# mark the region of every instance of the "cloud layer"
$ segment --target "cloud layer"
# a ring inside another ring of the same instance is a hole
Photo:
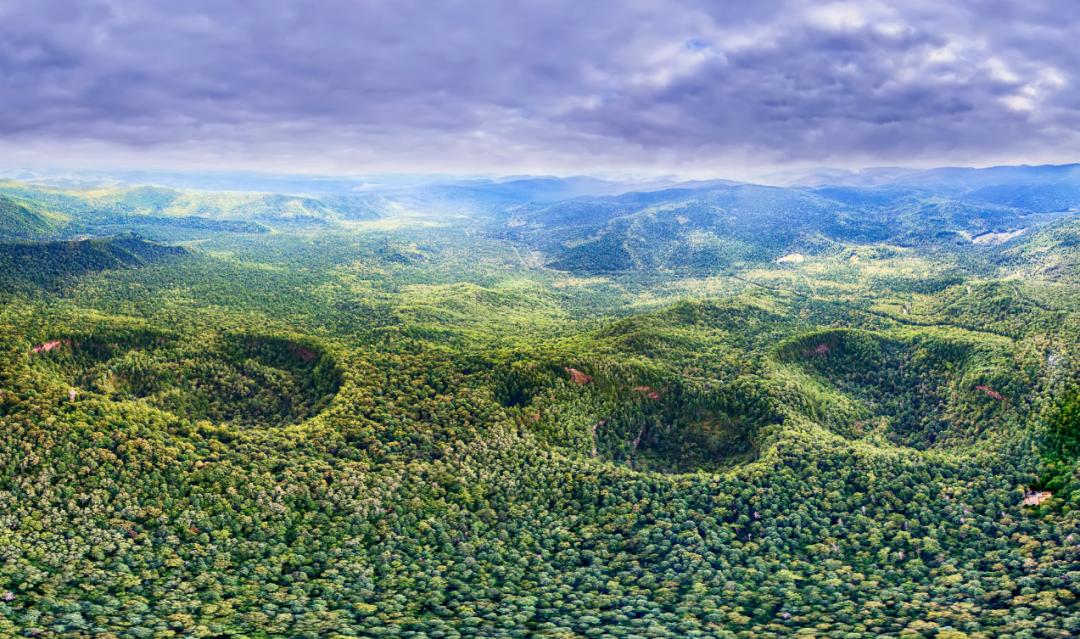
[[[53,158],[299,170],[568,171],[618,169],[692,171],[795,162],[849,164],[1069,161],[1080,151],[1080,46],[1080,5],[1066,0],[988,0],[864,2],[641,0],[545,1],[287,0],[9,0],[0,3],[0,148],[11,157],[44,161]]]

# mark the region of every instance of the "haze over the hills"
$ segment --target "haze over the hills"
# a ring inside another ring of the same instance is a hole
[[[0,178],[45,185],[90,187],[95,186],[118,187],[150,186],[211,191],[241,191],[302,194],[352,194],[381,191],[399,191],[439,185],[465,186],[519,193],[522,197],[552,200],[567,199],[581,195],[610,195],[634,191],[643,192],[675,188],[705,188],[717,185],[743,183],[783,187],[821,188],[835,186],[866,187],[894,185],[970,188],[995,184],[1051,184],[1080,181],[1080,165],[1066,165],[971,167],[940,167],[925,169],[902,167],[872,167],[863,169],[807,168],[752,174],[737,180],[718,174],[709,179],[693,179],[676,175],[651,175],[615,173],[561,177],[550,175],[383,173],[343,175],[215,170],[187,171],[160,169],[122,169],[21,166],[0,168]]]

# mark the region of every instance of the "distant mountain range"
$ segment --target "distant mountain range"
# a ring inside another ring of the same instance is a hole
[[[443,175],[319,176],[224,173],[8,171],[0,182],[0,240],[56,240],[130,232],[162,241],[185,241],[220,233],[263,234],[275,230],[329,229],[389,218],[424,217],[443,223],[461,223],[476,233],[522,245],[543,255],[545,265],[561,270],[591,272],[677,270],[714,272],[771,262],[789,252],[833,252],[859,245],[877,244],[924,249],[972,250],[982,256],[988,246],[1017,246],[1042,228],[1069,221],[1080,207],[1080,165],[973,168],[831,170],[776,174],[770,179],[783,185],[749,184],[726,180],[682,181],[671,179],[625,182],[588,177],[463,178]]]
[[[984,168],[950,167],[927,169],[914,169],[898,167],[877,167],[854,171],[830,168],[786,171],[766,175],[752,182],[773,186],[817,188],[844,186],[849,187],[870,187],[888,185],[900,185],[923,188],[958,190],[970,190],[993,185],[1008,184],[1042,185],[1069,182],[1080,183],[1080,164],[1069,165],[1019,166],[1001,166]]]
[[[265,173],[237,171],[76,170],[61,168],[11,168],[0,171],[0,179],[9,179],[32,184],[62,188],[155,186],[183,190],[258,192],[300,195],[349,195],[361,193],[413,191],[426,188],[448,193],[458,190],[465,193],[488,192],[495,196],[526,201],[556,201],[582,196],[613,195],[634,191],[651,191],[679,185],[690,188],[737,183],[729,180],[687,181],[670,178],[642,180],[614,180],[580,176],[562,178],[550,176],[461,176],[434,174],[378,174],[345,176]]]
[[[674,176],[645,179],[618,179],[581,176],[565,177],[521,175],[515,176],[465,176],[445,174],[367,174],[345,175],[281,174],[244,171],[95,170],[46,167],[0,169],[0,178],[58,187],[102,186],[111,187],[156,186],[178,189],[217,191],[264,192],[283,194],[347,194],[376,191],[397,191],[436,186],[489,190],[510,197],[535,201],[554,201],[582,196],[614,195],[636,191],[645,192],[677,187],[693,189],[741,183],[794,188],[865,187],[900,185],[921,188],[967,190],[1002,184],[1021,184],[1038,185],[1080,182],[1080,164],[1034,166],[1001,166],[984,168],[948,167],[921,169],[898,167],[876,167],[857,170],[826,168],[785,170],[748,180],[684,180]]]

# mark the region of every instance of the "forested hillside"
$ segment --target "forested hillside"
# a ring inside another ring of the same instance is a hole
[[[0,196],[0,238],[9,239],[38,239],[48,237],[54,233],[59,225],[58,220],[52,219],[31,204],[12,198]]]
[[[551,268],[599,272],[665,269],[703,273],[771,262],[788,251],[839,252],[851,245],[885,244],[928,250],[946,248],[955,250],[983,243],[999,244],[1069,214],[1060,206],[1080,202],[1080,198],[1056,200],[1054,205],[1032,208],[1025,202],[997,203],[970,196],[963,197],[921,189],[894,187],[862,188],[785,189],[750,185],[737,185],[698,189],[677,189],[648,193],[634,193],[597,199],[583,198],[516,212],[494,236],[524,242],[551,254]]]
[[[887,185],[783,188],[714,183],[626,192],[600,181],[543,180],[290,195],[0,183],[0,393],[0,635],[128,637],[760,637],[1068,637],[1080,634],[1080,331],[1077,220],[1067,174],[1041,192],[1031,180],[936,172]]]
[[[163,262],[189,255],[184,248],[152,243],[132,233],[100,239],[42,242],[0,242],[0,294],[16,292],[31,295],[43,291],[54,292],[69,286],[79,276],[110,270],[124,269],[146,264]]]
[[[0,240],[52,239],[134,232],[150,238],[170,241],[191,240],[217,233],[266,233],[275,227],[294,231],[312,227],[333,227],[339,224],[379,218],[379,213],[359,197],[338,195],[319,198],[279,194],[185,191],[149,186],[130,188],[83,187],[63,188],[0,180]]]

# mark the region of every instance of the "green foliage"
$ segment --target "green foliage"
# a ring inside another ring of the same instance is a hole
[[[244,220],[218,220],[194,216],[172,217],[147,216],[114,216],[109,218],[107,222],[85,225],[84,229],[89,232],[100,233],[112,233],[131,232],[156,239],[171,240],[183,240],[200,238],[209,233],[242,233],[257,234],[270,233],[271,229],[265,225],[257,222]],[[71,230],[79,230],[76,226]]]
[[[1049,429],[1046,446],[1048,454],[1063,459],[1070,459],[1080,457],[1080,399],[1074,390],[1070,395],[1062,399]]]
[[[209,232],[187,249],[133,237],[0,246],[5,285],[0,326],[0,635],[128,637],[676,637],[1068,636],[1080,630],[1076,364],[1071,359],[1080,324],[1071,305],[1078,287],[1059,270],[1037,275],[1003,261],[931,241],[914,248],[878,243],[889,228],[850,214],[852,207],[886,207],[871,194],[727,194],[690,193],[678,208],[659,195],[543,208],[567,226],[603,224],[607,234],[578,246],[611,248],[612,256],[561,246],[520,243],[500,231],[501,219],[419,226],[359,223],[319,199],[140,190],[93,194],[5,184],[1,188],[102,230],[110,220],[200,219],[188,240],[219,222],[263,220],[280,232]],[[752,215],[776,212],[778,200],[799,208],[834,239],[778,227],[752,237]],[[925,214],[978,226],[978,208],[935,206]],[[803,263],[773,264],[774,250],[816,246]],[[1040,509],[1021,506],[1027,485],[1055,493]],[[638,260],[642,269],[597,270],[591,258]],[[581,260],[562,274],[541,266],[569,255]],[[561,243],[574,235],[549,226],[544,242]],[[626,245],[632,233],[663,242]],[[328,223],[306,228],[308,213]],[[114,206],[105,215],[86,202]]]
[[[124,269],[153,262],[179,258],[187,255],[187,251],[181,248],[156,244],[132,235],[125,235],[102,240],[91,240],[33,243],[0,243],[0,293],[31,292],[40,289],[57,291],[70,286],[73,278],[102,271]]]
[[[57,221],[44,214],[31,205],[8,197],[0,196],[0,240],[27,240],[48,238],[56,233],[58,225]]]
[[[333,360],[314,344],[258,335],[233,336],[216,340],[185,340],[154,331],[98,331],[82,335],[72,335],[47,342],[53,346],[49,350],[34,353],[35,366],[60,378],[65,383],[114,401],[137,400],[190,420],[210,420],[244,426],[297,423],[318,413],[329,403],[340,384]]]
[[[1080,394],[1073,388],[1052,407],[1045,437],[1044,450],[1044,463],[1040,476],[1040,488],[1051,492],[1068,508],[1080,510]]]
[[[1027,417],[1029,410],[1025,395],[1037,380],[1015,362],[1015,354],[1006,350],[989,348],[981,342],[937,337],[932,334],[918,334],[900,339],[864,331],[830,330],[801,335],[780,345],[778,356],[787,361],[792,361],[855,400],[847,405],[857,410],[847,418],[858,420],[852,431],[862,431],[872,424],[885,422],[887,436],[897,444],[918,448],[969,444],[987,431],[1006,428]]]

